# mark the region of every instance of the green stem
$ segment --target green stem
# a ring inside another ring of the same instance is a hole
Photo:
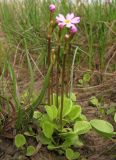
[[[67,57],[66,58],[66,62],[68,62],[67,66],[68,64],[68,68],[66,70],[66,93],[68,97],[69,95],[69,84],[70,80],[69,67],[70,63],[69,65],[70,61],[70,56],[71,48],[71,44],[69,42],[68,48]]]
[[[71,68],[70,81],[70,95],[71,97],[71,93],[73,92],[73,81],[74,67],[75,61],[78,49],[78,46],[75,50],[74,54]]]
[[[54,69],[53,68],[55,60],[54,61],[55,49],[52,49],[51,52],[51,62],[53,65],[51,71],[51,101],[50,99],[51,103],[52,105],[53,103],[53,85],[54,81],[53,74]]]
[[[62,75],[62,80],[61,93],[61,106],[60,115],[60,119],[61,131],[63,126],[62,120],[63,118],[63,109],[64,95],[64,83],[65,73],[65,69],[66,57],[66,53],[64,53],[63,58],[63,62]]]
[[[50,22],[48,34],[48,69],[50,67],[51,61],[51,37],[52,31],[52,27],[51,24],[52,26],[51,22],[53,19],[53,14],[54,13],[50,12]],[[51,89],[51,81],[49,81],[48,90],[48,105],[50,105],[50,101]]]
[[[51,57],[50,53],[51,49],[51,37],[52,36],[48,35],[48,69],[50,65],[50,62],[51,60],[50,61]],[[48,91],[48,105],[50,105],[50,82],[49,80]]]
[[[59,105],[58,102],[59,90],[59,64],[60,60],[59,62],[60,56],[60,52],[61,46],[60,42],[61,34],[61,29],[59,29],[58,40],[58,45],[57,58],[57,68],[56,81],[56,105],[58,109]]]

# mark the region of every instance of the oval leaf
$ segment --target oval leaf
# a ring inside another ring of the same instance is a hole
[[[76,96],[73,92],[72,94],[71,92],[70,97],[72,101],[76,101]]]
[[[93,120],[90,121],[90,122],[93,128],[94,128],[98,131],[103,133],[110,134],[114,131],[113,126],[108,122],[103,120],[95,119]]]
[[[74,151],[72,149],[68,148],[67,150],[66,148],[66,156],[68,160],[73,160],[74,155]]]
[[[26,144],[26,140],[24,136],[21,134],[17,134],[15,137],[15,144],[17,148],[19,148]]]
[[[34,146],[28,146],[27,149],[26,156],[31,156],[35,154],[36,152],[36,150]]]
[[[99,102],[97,98],[94,96],[92,96],[90,100],[90,104],[96,107],[100,106],[99,105]]]
[[[78,135],[87,133],[91,128],[91,126],[89,122],[85,121],[77,121],[74,126],[74,132],[78,134]]]
[[[80,116],[81,112],[81,106],[79,105],[74,105],[74,107],[73,105],[69,114],[68,113],[68,118],[73,121],[74,120],[78,117]]]
[[[64,97],[63,110],[63,117],[64,117],[70,113],[72,107],[72,103],[71,99],[70,99],[66,97]],[[60,105],[59,109],[62,109],[61,108],[61,103],[60,101]],[[60,110],[59,111],[60,114]],[[61,98],[60,99],[61,101]]]
[[[56,106],[45,106],[46,111],[50,119],[53,120],[57,118],[58,111]]]
[[[91,77],[90,73],[85,73],[83,76],[83,81],[85,82],[89,82],[91,78]]]
[[[42,126],[43,131],[44,135],[48,138],[51,138],[55,128],[54,124],[51,123],[47,121],[45,121]]]
[[[38,111],[34,111],[33,118],[35,119],[39,119],[42,115],[42,113]]]

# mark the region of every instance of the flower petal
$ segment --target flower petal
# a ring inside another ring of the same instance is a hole
[[[60,17],[61,21],[65,21],[65,19],[64,15],[60,14],[59,15],[59,19]]]
[[[71,23],[76,24],[80,22],[80,17],[76,17],[72,19],[71,22]]]
[[[67,23],[66,26],[68,28],[72,27],[72,24],[71,23]]]
[[[57,16],[56,17],[56,21],[59,22],[61,21],[61,18]]]
[[[56,18],[57,22],[64,22],[64,20],[60,17],[57,16]]]
[[[66,19],[70,20],[74,18],[74,13],[69,14],[71,13],[67,14],[66,16]]]

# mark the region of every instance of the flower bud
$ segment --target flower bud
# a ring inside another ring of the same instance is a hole
[[[52,26],[54,25],[54,21],[52,19],[50,22],[51,27]]]
[[[70,35],[68,34],[65,35],[65,40],[69,40],[70,39]]]
[[[65,26],[61,23],[58,24],[58,25],[60,29],[63,29],[64,27]]]
[[[77,27],[76,26],[72,26],[70,30],[71,33],[74,34],[77,32]]]
[[[54,4],[50,4],[49,9],[52,13],[53,12],[56,10],[56,6]]]

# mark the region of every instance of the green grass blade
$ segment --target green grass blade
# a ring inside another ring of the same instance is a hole
[[[15,105],[17,110],[17,112],[20,106],[19,96],[17,90],[18,92],[17,87],[17,83],[14,70],[12,65],[9,63],[8,64],[8,68],[10,73],[11,81],[12,79],[13,91],[13,96],[15,103]]]
[[[39,95],[35,101],[33,103],[29,109],[30,111],[30,118],[32,118],[34,110],[40,105],[43,99],[49,84],[50,77],[52,68],[52,64],[51,64],[47,72],[47,74],[44,80],[43,85],[43,86]]]

